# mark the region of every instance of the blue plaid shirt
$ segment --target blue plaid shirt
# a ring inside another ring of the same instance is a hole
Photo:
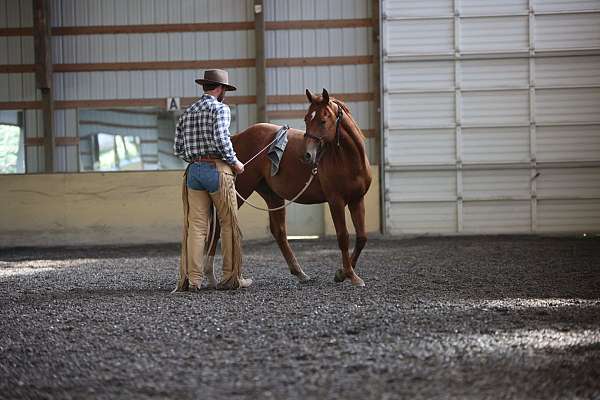
[[[204,156],[213,156],[222,158],[227,164],[232,165],[238,161],[230,139],[229,129],[231,116],[229,106],[218,101],[214,96],[204,94],[201,98],[186,109],[179,119],[176,129],[174,148],[174,155],[190,163],[194,158]]]

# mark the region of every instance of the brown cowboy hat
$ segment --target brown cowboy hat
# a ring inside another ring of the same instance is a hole
[[[234,86],[229,84],[228,81],[228,72],[224,70],[216,69],[210,70],[204,70],[204,79],[196,79],[195,82],[200,85],[207,84],[219,84],[224,86],[226,91],[234,91],[238,89]]]

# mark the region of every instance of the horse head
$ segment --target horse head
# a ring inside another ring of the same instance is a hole
[[[321,95],[316,95],[306,88],[306,94],[310,104],[305,119],[306,129],[304,137],[305,149],[303,158],[305,162],[313,165],[317,164],[325,147],[336,140],[339,146],[339,127],[343,114],[342,108],[336,101],[331,101],[328,92],[324,88]]]

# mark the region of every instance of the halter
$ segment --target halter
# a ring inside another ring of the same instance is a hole
[[[336,120],[336,129],[335,133],[337,145],[339,148],[340,144],[340,126],[341,120],[343,117],[343,112],[342,107],[338,104],[336,103],[337,107],[338,105],[338,110]],[[306,137],[310,138],[319,142],[319,146],[322,147],[324,141],[323,136],[319,137],[316,136],[311,134],[307,130],[304,135]]]

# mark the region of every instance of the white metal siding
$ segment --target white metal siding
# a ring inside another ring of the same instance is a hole
[[[372,27],[342,28],[329,28],[325,26],[321,29],[297,29],[267,30],[265,37],[265,50],[267,58],[297,58],[353,56],[367,56],[373,54]],[[324,87],[331,93],[372,93],[376,90],[373,86],[373,67],[369,64],[339,65],[267,68],[267,95],[304,95],[306,89],[320,93]],[[265,21],[363,19],[372,17],[372,2],[361,0],[265,0]],[[357,121],[362,129],[374,129],[375,111],[372,101],[348,102],[353,116]],[[268,111],[307,110],[307,103],[295,104],[269,104]],[[371,138],[367,138],[366,145],[369,156],[372,161],[375,153],[375,141]],[[279,119],[270,122],[294,124],[293,120],[287,121]]]
[[[265,34],[265,48],[266,58],[296,58],[358,56],[370,55],[374,53],[372,45],[372,27],[344,28],[328,28],[324,26],[320,29],[292,29],[268,30]],[[373,70],[372,65],[361,64],[357,65],[337,65],[266,68],[266,88],[268,96],[304,95],[306,89],[320,93],[324,87],[332,94],[341,93],[366,93],[376,91],[372,84]],[[366,19],[371,17],[371,2],[362,0],[265,0],[265,21]],[[319,229],[323,229],[321,206],[312,206],[292,205],[288,210],[288,234],[293,235],[321,234]],[[374,107],[372,101],[346,102],[361,129],[374,129]],[[267,104],[267,111],[305,110],[308,108],[308,101],[303,97],[302,103],[274,104]],[[304,120],[296,118],[271,118],[269,122],[277,124],[287,124],[300,130],[305,130]],[[370,137],[366,142],[367,150],[372,161],[375,153],[374,140]]]
[[[226,59],[254,59],[254,32],[250,30],[235,31],[131,34],[109,34],[62,36],[53,37],[53,62],[58,64],[172,61]],[[162,24],[254,21],[252,0],[226,0],[222,1],[200,0],[99,0],[54,0],[52,10],[53,26],[135,25],[140,24]],[[54,74],[55,100],[89,100],[183,97],[194,97],[201,95],[201,89],[193,81],[202,74],[202,70],[183,70],[176,70],[68,72]],[[255,79],[255,68],[229,68],[230,79],[239,88],[235,95],[248,96],[254,95]],[[77,114],[75,110],[62,110],[55,113],[56,136],[77,136]],[[76,171],[78,167],[78,155],[75,146],[60,146],[56,148],[59,171]],[[255,122],[255,105],[238,105],[236,112],[239,126],[247,126]]]
[[[600,1],[530,0],[509,0],[501,2],[478,0],[438,0],[425,3],[414,0],[383,0],[382,17],[385,192],[385,222],[389,233],[507,233],[600,231],[600,70]]]

